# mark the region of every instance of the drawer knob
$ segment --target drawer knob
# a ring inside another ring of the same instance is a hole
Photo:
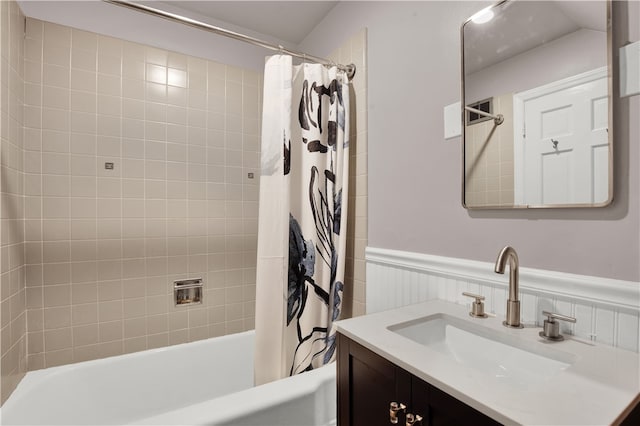
[[[422,424],[422,416],[415,414],[417,415],[415,415],[411,413],[407,413],[406,418],[406,426],[421,426]]]
[[[391,424],[397,424],[398,422],[398,413],[404,412],[407,406],[402,403],[394,402],[390,402],[389,411],[389,416],[390,416],[389,420]]]

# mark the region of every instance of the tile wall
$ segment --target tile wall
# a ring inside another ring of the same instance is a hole
[[[348,220],[347,258],[345,276],[345,304],[343,312],[343,317],[357,316],[365,314],[365,293],[366,285],[365,250],[367,243],[367,114],[367,62],[366,58],[367,46],[367,30],[363,29],[348,40],[329,57],[336,62],[344,64],[354,63],[357,69],[352,85],[350,100],[351,115],[350,148],[350,166]]]
[[[262,81],[260,73],[24,17],[15,2],[0,2],[2,22],[1,42],[2,228],[1,322],[2,350],[2,403],[6,400],[26,371],[212,337],[254,328],[255,264],[259,175],[259,140]],[[347,287],[346,317],[365,313],[365,275],[364,250],[367,240],[366,30],[361,31],[335,52],[334,60],[358,65],[352,91],[351,163]],[[175,279],[203,277],[205,284],[204,304],[191,307],[174,307],[171,288]]]
[[[493,98],[493,109],[502,113],[504,117],[503,124],[496,126],[493,120],[489,120],[465,126],[466,135],[465,152],[465,200],[467,204],[473,206],[498,205],[514,205],[514,157],[513,100],[513,94],[507,93]]]
[[[23,62],[24,50],[23,46],[24,16],[14,1],[0,1],[0,145],[0,194],[1,215],[0,220],[0,353],[0,405],[4,402],[26,372],[25,261],[24,257],[23,188],[24,179],[23,168],[23,83],[24,73]]]
[[[28,364],[30,370],[175,344],[254,328],[255,268],[259,173],[259,139],[262,77],[259,73],[29,18],[26,25],[25,60],[24,184]],[[175,307],[171,296],[174,279],[203,277],[205,282],[204,304],[190,307]]]

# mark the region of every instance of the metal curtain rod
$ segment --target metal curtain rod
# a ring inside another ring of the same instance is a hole
[[[504,118],[502,114],[500,114],[494,115],[469,106],[464,106],[465,110],[481,115],[487,117],[494,119],[495,124],[498,125],[502,124],[504,122]]]
[[[104,2],[125,7],[152,15],[161,17],[176,22],[234,39],[252,44],[269,50],[276,51],[309,61],[325,65],[335,65],[339,69],[346,72],[349,79],[353,78],[357,69],[354,64],[343,65],[334,63],[330,60],[307,54],[290,50],[280,45],[275,45],[259,39],[239,33],[228,30],[186,17],[144,5],[122,0],[103,0]]]

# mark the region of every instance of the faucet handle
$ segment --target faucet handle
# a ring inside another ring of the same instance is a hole
[[[554,341],[560,341],[564,340],[564,336],[561,335],[559,331],[559,324],[556,320],[560,320],[569,322],[576,323],[576,318],[567,316],[560,314],[547,311],[543,311],[542,314],[548,317],[548,318],[544,320],[543,327],[543,331],[539,332],[539,336],[547,340]]]
[[[463,292],[462,295],[476,299],[472,304],[472,309],[469,313],[470,316],[480,318],[485,318],[488,316],[484,311],[484,302],[485,298],[484,296],[471,293],[467,292]]]
[[[573,323],[577,322],[576,318],[567,316],[564,315],[543,310],[542,314],[546,316],[547,316],[549,321],[553,322],[554,319],[557,319]]]

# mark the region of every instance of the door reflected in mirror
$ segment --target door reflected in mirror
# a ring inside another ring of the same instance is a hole
[[[462,25],[464,181],[463,186],[463,205],[468,208],[598,207],[608,205],[612,200],[612,162],[611,61],[610,1],[514,1],[501,2],[476,14]]]

